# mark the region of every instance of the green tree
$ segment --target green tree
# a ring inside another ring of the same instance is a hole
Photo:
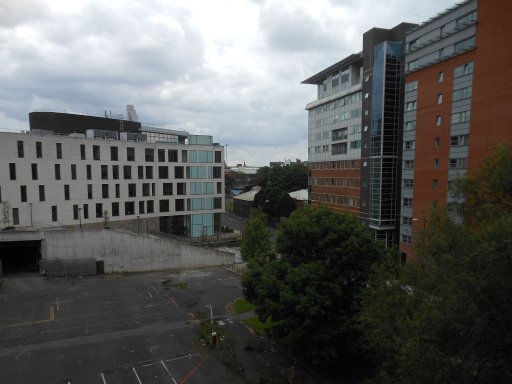
[[[428,226],[421,234],[417,245],[418,263],[404,265],[399,271],[393,260],[387,260],[376,267],[375,274],[363,295],[363,308],[359,321],[375,353],[377,370],[374,383],[512,383],[512,334],[510,330],[512,319],[512,148],[502,146],[470,177],[457,183],[457,192],[466,198],[463,205],[464,221],[461,225],[453,217],[453,213],[442,207],[433,208]]]
[[[272,251],[271,233],[267,226],[267,216],[260,210],[253,210],[247,220],[244,226],[241,244],[241,255],[244,260],[250,263],[262,263],[268,258]]]
[[[357,361],[362,361],[361,335],[354,320],[359,308],[359,292],[366,284],[372,263],[381,257],[382,250],[373,240],[368,230],[353,217],[334,213],[326,207],[304,207],[297,210],[279,227],[276,247],[281,257],[269,263],[258,270],[258,284],[253,291],[253,301],[257,306],[256,311],[263,320],[270,317],[273,322],[272,335],[277,338],[293,352],[307,359],[313,364],[321,366],[331,366],[341,364],[347,366]]]

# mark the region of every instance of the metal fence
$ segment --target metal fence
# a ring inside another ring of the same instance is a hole
[[[49,276],[64,276],[71,277],[91,275],[96,275],[96,262],[94,258],[63,259],[55,258],[46,258],[40,260],[40,273]]]

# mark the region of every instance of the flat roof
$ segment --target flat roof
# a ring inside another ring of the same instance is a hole
[[[325,69],[300,83],[305,84],[321,84],[326,77],[330,74],[336,72],[340,70],[344,67],[352,63],[363,59],[362,52],[357,53],[353,54],[338,62]]]

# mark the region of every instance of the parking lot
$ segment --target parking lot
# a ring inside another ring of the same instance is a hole
[[[169,383],[173,384],[196,383],[242,383],[242,379],[231,372],[198,342],[195,327],[197,319],[209,317],[208,305],[212,305],[214,316],[227,316],[226,305],[241,295],[239,276],[219,268],[183,271],[119,275],[108,275],[70,279],[41,277],[36,275],[5,277],[0,287],[0,383]]]

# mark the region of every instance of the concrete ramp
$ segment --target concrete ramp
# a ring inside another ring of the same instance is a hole
[[[177,269],[229,265],[234,263],[234,254],[193,245],[180,243],[172,240],[141,236],[129,233],[102,229],[104,230],[55,230],[45,231],[41,247],[42,259],[77,260],[82,259],[103,260],[105,273],[120,272],[140,272],[171,269]]]

